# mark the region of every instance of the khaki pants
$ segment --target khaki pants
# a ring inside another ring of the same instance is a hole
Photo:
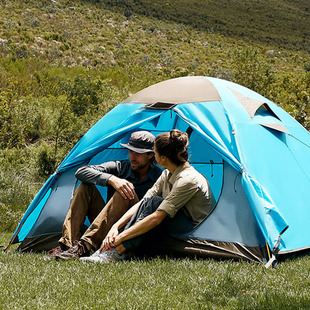
[[[123,199],[117,191],[106,205],[104,201],[95,185],[81,183],[77,188],[74,195],[67,215],[63,225],[62,238],[58,241],[68,247],[72,246],[74,241],[82,239],[91,245],[94,250],[97,250],[101,245],[102,241],[105,237],[114,223],[120,219],[138,200],[137,194],[133,200]],[[83,225],[87,215],[91,224],[84,234],[82,236]]]

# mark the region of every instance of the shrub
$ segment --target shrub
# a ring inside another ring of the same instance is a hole
[[[19,47],[16,47],[15,50],[15,54],[17,58],[27,58],[29,55],[29,51],[27,45],[24,44]]]
[[[50,176],[55,170],[56,168],[56,159],[55,155],[51,146],[45,143],[44,143],[42,147],[40,148],[37,159],[37,167],[39,176],[46,177]]]
[[[101,95],[103,91],[102,82],[100,79],[93,81],[89,76],[83,77],[85,76],[79,76],[74,79],[73,84],[69,84],[67,92],[68,94],[68,98],[72,111],[78,116],[83,115],[93,109],[97,109],[97,107],[100,101]]]
[[[276,81],[276,77],[273,69],[271,65],[267,62],[266,57],[262,55],[259,49],[251,47],[246,48],[241,50],[236,50],[234,56],[232,65],[234,74],[233,81],[237,83],[245,86],[261,94],[266,96],[269,92],[270,88],[272,88],[272,84]]]
[[[38,106],[34,104],[33,105],[34,101],[29,97],[24,100],[23,99],[10,101],[9,98],[0,97],[0,102],[2,102],[0,110],[0,147],[4,148],[7,147],[16,147],[21,146],[25,144],[32,143],[40,137],[40,133],[44,122],[43,117]]]
[[[5,24],[6,28],[9,29],[13,29],[18,27],[20,25],[15,21],[10,19],[6,21]]]
[[[30,16],[26,16],[28,17],[25,17],[24,21],[25,25],[32,27],[39,27],[40,25],[40,20],[38,18]]]
[[[53,46],[48,50],[47,55],[49,61],[52,62],[56,60],[60,57],[62,57],[62,51],[57,48],[59,47]]]
[[[297,76],[290,74],[288,74],[280,78],[278,82],[274,87],[273,100],[278,103],[281,107],[287,111],[299,122],[308,130],[310,130],[310,73],[306,72]]]

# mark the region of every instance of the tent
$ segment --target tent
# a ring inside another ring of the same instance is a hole
[[[189,151],[191,164],[208,179],[217,202],[213,212],[199,225],[187,234],[170,236],[156,251],[171,251],[177,254],[192,254],[204,257],[220,257],[252,260],[261,262],[270,261],[280,255],[310,248],[310,227],[308,223],[310,216],[310,134],[286,112],[264,97],[240,85],[227,81],[209,77],[197,76],[195,77],[182,77],[161,82],[146,88],[126,99],[108,113],[84,135],[41,189],[30,205],[12,237],[11,244],[21,242],[18,248],[22,251],[48,250],[56,245],[61,233],[62,225],[77,183],[74,174],[78,167],[88,164],[95,164],[110,160],[127,158],[128,154],[126,150],[120,147],[120,143],[126,142],[133,131],[140,130],[148,130],[155,135],[176,128],[189,133]],[[106,196],[105,188],[100,187],[101,195]]]

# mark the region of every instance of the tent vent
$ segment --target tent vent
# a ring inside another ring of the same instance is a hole
[[[173,103],[158,102],[154,103],[147,104],[142,108],[147,109],[154,109],[165,110],[169,110],[176,106],[177,105]]]
[[[249,98],[238,92],[232,89],[231,90],[237,98],[247,111],[252,119],[256,116],[254,115],[262,114],[266,114],[274,117],[281,121],[279,117],[274,113],[267,103],[266,103],[262,101]]]
[[[272,111],[268,104],[265,103],[263,104],[256,110],[255,115],[259,114],[263,114],[265,112],[266,114],[266,112],[270,114],[272,116],[276,118],[281,121],[279,117]]]

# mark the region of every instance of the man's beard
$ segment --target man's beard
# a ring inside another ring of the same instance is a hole
[[[130,161],[131,165],[131,167],[133,171],[136,171],[141,170],[147,166],[149,162],[148,161],[144,163],[139,163],[135,161],[133,163],[131,162]],[[132,163],[133,165],[134,163],[134,165],[137,164],[137,165],[133,167]]]

